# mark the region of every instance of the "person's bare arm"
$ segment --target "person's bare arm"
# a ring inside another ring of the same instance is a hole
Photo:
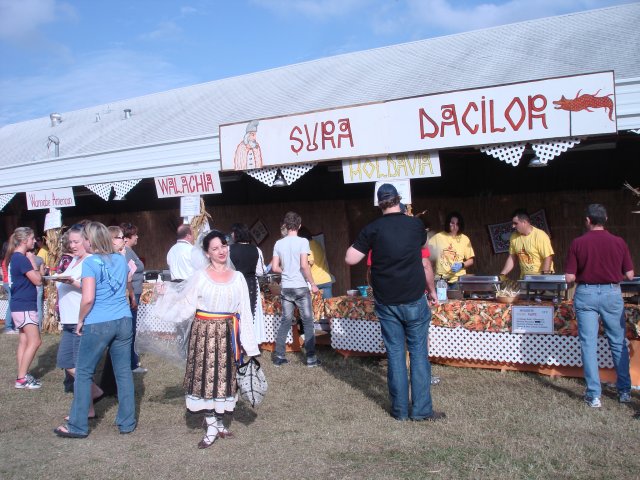
[[[312,277],[311,272],[310,266],[308,262],[308,254],[302,253],[300,256],[300,266],[303,276],[307,282],[311,285],[311,291],[315,293],[319,290],[317,286],[314,282]]]
[[[510,273],[513,269],[517,260],[517,259],[516,255],[510,253],[506,260],[502,270],[501,269],[500,275],[506,275]]]
[[[437,296],[434,279],[434,275],[431,263],[429,258],[423,258],[422,262],[425,274],[427,286],[427,290],[432,301],[433,302],[437,303]]]
[[[632,280],[634,279],[634,270],[626,271],[624,275],[626,279],[631,281]]]
[[[272,258],[271,265],[271,271],[274,273],[282,273],[282,267],[281,269],[280,259],[277,255]]]
[[[349,265],[355,265],[361,261],[365,256],[365,254],[356,249],[352,246],[348,248],[348,249],[345,256],[345,262]]]
[[[95,299],[95,295],[96,281],[94,277],[84,277],[82,280],[82,295],[80,305],[79,316],[78,323],[76,327],[76,334],[81,335],[82,333],[82,328],[85,319],[93,306]]]
[[[551,255],[549,256],[544,258],[542,265],[542,270],[541,268],[542,273],[550,273],[551,271],[551,265],[553,256]]]

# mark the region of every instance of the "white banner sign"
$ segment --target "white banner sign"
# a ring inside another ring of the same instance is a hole
[[[401,202],[405,204],[412,204],[411,195],[410,184],[410,180],[406,179],[407,180],[381,181],[377,182],[375,186],[374,193],[374,205],[378,206],[377,192],[381,185],[386,183],[391,184],[395,187],[398,193],[401,198]]]
[[[554,334],[553,326],[554,306],[511,306],[512,324],[512,333],[517,333],[522,334],[526,333],[541,334]]]
[[[66,188],[26,192],[27,206],[28,210],[68,207],[76,206],[72,187],[68,187]]]
[[[485,88],[452,92],[274,118],[262,119],[220,126],[220,149],[222,170],[244,170],[269,166],[324,161],[357,157],[381,156],[395,153],[441,149],[462,146],[484,145],[610,133],[616,133],[615,99],[613,71],[543,80]]]
[[[57,209],[51,209],[49,213],[47,213],[45,217],[44,228],[43,230],[45,231],[62,227],[62,222],[61,211]]]
[[[180,217],[191,217],[196,216],[200,214],[200,195],[190,195],[188,196],[184,196],[180,198]]]
[[[222,193],[218,170],[210,172],[205,172],[154,178],[158,198],[178,197],[189,195],[218,194]]]
[[[429,152],[424,152],[373,158],[344,160],[342,163],[344,183],[357,183],[377,181],[384,181],[398,179],[433,177],[441,177],[439,158],[437,150]]]

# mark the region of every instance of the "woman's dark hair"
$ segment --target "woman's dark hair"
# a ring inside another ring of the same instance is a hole
[[[216,230],[212,230],[204,237],[202,247],[204,252],[207,253],[208,251],[210,242],[215,238],[219,238],[223,246],[228,244],[226,236],[223,232]]]
[[[249,243],[251,239],[249,229],[247,225],[243,223],[234,223],[231,227],[231,232],[233,236],[234,242],[241,243]]]
[[[136,226],[134,224],[130,223],[121,223],[120,226],[121,229],[125,238],[130,238],[135,235],[137,234],[138,230]]]
[[[458,219],[458,234],[463,233],[465,225],[464,224],[464,220],[462,216],[459,212],[454,211],[447,214],[445,221],[444,228],[445,232],[450,233],[451,229],[450,228],[450,223],[453,217]]]

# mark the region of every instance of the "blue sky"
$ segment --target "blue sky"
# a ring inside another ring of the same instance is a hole
[[[175,88],[312,60],[328,56],[528,20],[627,3],[632,0],[456,0],[232,0],[224,1],[184,0],[0,0],[0,126],[45,116],[54,111],[62,113]]]

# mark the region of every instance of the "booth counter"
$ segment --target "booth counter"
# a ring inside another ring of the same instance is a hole
[[[511,333],[512,319],[511,306],[491,301],[477,300],[458,300],[442,304],[433,309],[429,340],[429,353],[431,362],[457,366],[509,370],[531,371],[551,375],[583,377],[582,366],[575,313],[571,302],[563,302],[557,305],[551,303],[521,302],[517,305],[546,305],[554,307],[553,322],[553,334],[525,334]],[[331,323],[331,346],[344,356],[381,354],[385,353],[379,324],[375,315],[373,300],[361,297],[336,297],[325,301],[325,312]],[[631,373],[633,385],[640,385],[640,305],[625,304],[628,343],[631,357]],[[599,362],[602,381],[614,381],[615,375],[606,337],[600,332],[598,346]]]

